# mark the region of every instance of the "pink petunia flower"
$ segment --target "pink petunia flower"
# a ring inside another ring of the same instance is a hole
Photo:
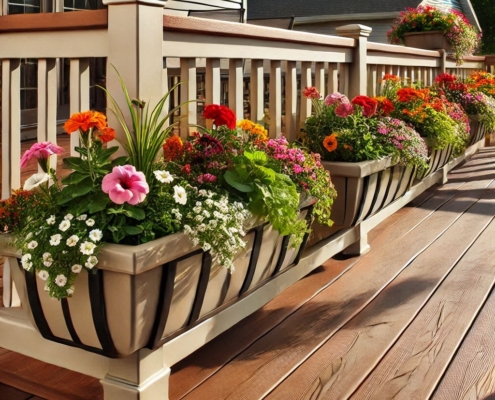
[[[335,113],[338,117],[345,118],[354,113],[354,108],[352,104],[346,103],[342,103],[335,109]]]
[[[44,172],[48,172],[49,167],[49,163],[48,161],[50,156],[56,154],[61,154],[65,151],[63,148],[54,144],[50,142],[42,142],[40,143],[36,143],[29,149],[24,153],[21,159],[20,166],[22,168],[26,167],[29,161],[33,158],[37,160]]]
[[[113,168],[112,172],[108,174],[103,178],[102,187],[103,192],[107,193],[112,201],[117,204],[129,203],[129,204],[134,205],[141,203],[149,192],[149,187],[146,181],[145,175],[141,172],[136,170],[134,166],[130,165],[125,165],[123,166],[117,166]]]

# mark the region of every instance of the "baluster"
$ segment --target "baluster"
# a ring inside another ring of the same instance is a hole
[[[307,87],[312,87],[312,62],[301,62],[301,91],[303,91]],[[311,115],[311,100],[306,98],[301,92],[301,99],[300,118],[299,126],[303,125],[307,117]]]
[[[296,140],[298,135],[297,128],[297,100],[298,96],[297,85],[297,63],[294,61],[287,61],[286,65],[285,84],[285,127],[286,125],[285,133],[290,143]]]
[[[337,63],[329,63],[328,68],[328,93],[326,94],[331,94],[337,92],[338,92],[339,88],[338,87],[339,74],[338,65]]]
[[[89,59],[70,59],[70,93],[69,97],[70,103],[70,114],[72,114],[88,110],[89,108],[90,77],[89,70]],[[71,134],[70,141],[70,153],[72,156],[76,156],[75,147],[80,145],[79,140],[79,134]]]
[[[205,78],[206,104],[221,104],[221,74],[220,59],[212,59],[208,58],[206,61],[206,76]],[[213,125],[213,120],[206,120],[206,127],[211,129]]]
[[[253,59],[251,62],[251,71],[250,94],[250,100],[251,120],[264,126],[264,75],[263,60],[256,59],[258,60]]]
[[[185,139],[189,136],[189,133],[197,129],[189,125],[197,125],[197,106],[196,102],[197,94],[196,69],[196,58],[181,58],[180,63],[182,84],[180,86],[180,98],[181,103],[180,114],[180,136]],[[189,102],[186,105],[185,102]]]
[[[280,136],[281,130],[282,102],[281,66],[281,61],[275,60],[270,61],[270,71],[269,94],[269,112],[270,116],[269,137],[274,138]]]
[[[168,69],[167,67],[166,58],[163,58],[162,82],[162,92],[164,96],[170,90],[169,83]],[[170,108],[170,95],[166,100],[164,104],[164,110],[163,114],[165,115],[169,112]],[[168,127],[170,125],[170,121],[171,120],[167,119],[164,124],[164,128]]]
[[[325,63],[323,62],[316,62],[315,65],[315,86],[319,93],[323,95],[325,94]]]
[[[21,155],[20,142],[21,119],[20,104],[20,60],[16,59],[12,60],[7,59],[2,61],[2,199],[10,198],[11,190],[19,188],[21,183],[20,174],[20,159]]]
[[[369,65],[368,68],[368,73],[367,92],[368,96],[377,96],[377,65]]]
[[[385,74],[386,69],[385,66],[381,65],[378,65],[377,68],[377,95],[381,95],[383,86],[383,78]]]
[[[229,86],[228,101],[229,107],[234,111],[236,115],[239,120],[244,118],[243,97],[243,59],[229,59]]]
[[[38,62],[38,107],[37,111],[38,121],[37,138],[39,142],[49,141],[56,144],[57,122],[57,71],[55,59],[40,59]],[[57,155],[51,156],[51,167],[56,169],[57,163]],[[41,172],[41,167],[38,167],[39,172]]]
[[[341,63],[340,64],[340,70],[339,89],[340,93],[345,94],[347,97],[349,94],[349,64]]]

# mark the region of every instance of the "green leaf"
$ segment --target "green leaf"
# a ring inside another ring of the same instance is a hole
[[[124,226],[122,227],[126,235],[137,235],[142,233],[143,231],[143,229],[139,227],[135,226]]]
[[[122,156],[114,159],[111,163],[112,166],[119,166],[127,164],[128,158],[127,156]]]
[[[65,165],[68,169],[73,169],[79,172],[86,173],[87,173],[88,169],[86,163],[81,158],[77,157],[68,157],[63,159],[63,161]]]
[[[261,151],[257,151],[253,152],[244,151],[244,156],[249,160],[254,162],[255,164],[260,165],[265,165],[268,161],[268,157],[265,153]]]
[[[112,236],[115,243],[118,243],[125,238],[126,235],[124,231],[120,229],[114,229],[116,230],[112,230]]]
[[[225,181],[230,185],[241,192],[246,193],[252,192],[254,188],[250,185],[242,182],[240,177],[236,172],[232,171],[227,171],[224,175]]]
[[[127,205],[125,205],[122,211],[122,213],[128,217],[138,220],[144,220],[146,216],[145,211],[141,208],[133,206]]]
[[[58,205],[62,205],[74,200],[76,198],[88,194],[93,188],[92,182],[90,178],[86,178],[79,183],[74,185],[66,186],[61,192],[57,202]]]
[[[80,172],[75,171],[66,177],[62,179],[62,183],[65,185],[73,185],[79,183],[89,176],[88,175]]]
[[[105,209],[106,207],[110,202],[110,200],[107,194],[99,192],[89,200],[89,203],[88,212],[92,214],[101,211]]]

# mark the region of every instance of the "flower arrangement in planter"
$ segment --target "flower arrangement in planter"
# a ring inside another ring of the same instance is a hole
[[[485,130],[491,132],[495,130],[495,99],[477,88],[485,86],[485,91],[490,91],[488,80],[478,86],[474,83],[469,83],[468,80],[463,80],[454,75],[448,74],[440,74],[435,80],[435,84],[436,90],[445,96],[450,102],[459,104],[467,114],[470,120],[471,138],[470,144],[473,144],[484,138]],[[479,76],[478,72],[471,76]],[[478,78],[478,83],[482,80]]]
[[[423,6],[421,5],[416,8],[409,8],[401,12],[391,28],[387,33],[388,43],[395,44],[403,44],[408,34],[412,33],[423,32],[429,33],[436,32],[441,32],[451,46],[452,52],[457,64],[462,64],[463,57],[474,53],[479,45],[481,36],[462,13],[455,10],[448,11],[444,11],[432,6]]]
[[[5,237],[0,238],[0,251],[11,259],[15,281],[25,308],[44,337],[111,357],[127,355],[143,347],[155,348],[166,340],[216,312],[221,305],[235,301],[238,297],[297,262],[309,232],[308,226],[313,214],[324,224],[331,224],[330,214],[335,192],[329,174],[321,165],[319,156],[289,144],[285,138],[269,139],[263,127],[246,120],[236,123],[235,114],[225,106],[206,105],[203,116],[214,121],[214,129],[194,133],[186,141],[172,134],[173,126],[164,127],[168,116],[161,117],[167,93],[152,111],[144,102],[130,99],[122,82],[131,118],[129,124],[111,94],[109,101],[125,133],[125,139],[120,141],[127,154],[115,158],[117,148],[108,143],[116,137],[103,114],[91,111],[74,114],[64,125],[68,134],[79,134],[81,145],[75,149],[81,157],[66,157],[63,162],[72,172],[60,181],[49,164],[51,154],[61,154],[62,148],[50,143],[36,144],[23,155],[22,166],[36,159],[45,172],[28,183],[24,189],[15,191],[0,207],[0,222],[4,231],[12,234],[11,247],[7,246]],[[67,329],[52,323],[65,320]],[[48,296],[62,301],[53,303]]]
[[[367,96],[358,96],[351,100],[339,93],[330,94],[324,100],[315,88],[307,88],[304,93],[312,102],[314,114],[307,118],[301,136],[302,143],[311,150],[322,154],[323,164],[330,172],[338,194],[333,208],[335,225],[331,230],[315,225],[313,242],[327,237],[338,230],[352,226],[369,217],[404,194],[411,185],[417,169],[422,170],[427,168],[427,150],[425,142],[413,128],[402,121],[391,116],[395,106],[390,100],[384,97],[371,98]]]

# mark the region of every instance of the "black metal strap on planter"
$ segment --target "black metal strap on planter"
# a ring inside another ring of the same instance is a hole
[[[30,306],[33,318],[40,333],[45,339],[66,345],[79,348],[108,357],[113,358],[117,357],[117,353],[110,335],[107,322],[102,280],[103,278],[102,271],[98,270],[88,271],[88,287],[91,305],[94,326],[101,345],[102,349],[82,344],[75,330],[71,317],[67,299],[61,300],[61,306],[68,331],[71,336],[72,340],[69,340],[55,336],[52,332],[45,317],[39,296],[35,272],[25,272],[26,287]]]
[[[282,240],[281,249],[278,260],[273,273],[272,276],[274,276],[278,274],[279,273],[285,259],[290,241],[290,236],[289,235],[285,236],[284,236]]]
[[[296,257],[292,265],[296,265],[299,263],[300,259],[301,258],[304,251],[309,238],[310,232],[306,232],[304,236]],[[313,215],[312,217],[314,205],[312,205],[307,207],[307,213],[305,218],[308,224],[308,226],[310,226],[312,221]]]
[[[363,192],[361,198],[359,202],[360,206],[355,219],[352,224],[353,226],[364,219],[365,217],[361,215],[365,212],[364,207],[365,199],[367,198],[370,184],[370,176],[367,176],[363,178]]]
[[[253,228],[250,232],[253,231],[255,236],[251,255],[247,273],[239,294],[239,297],[248,290],[251,284],[255,272],[259,257],[263,238],[264,227],[268,224],[266,223]]]
[[[212,263],[212,259],[210,251],[203,253],[202,265],[201,270],[198,286],[195,299],[193,304],[193,308],[191,314],[188,325],[190,325],[197,321],[200,315],[209,281]]]

